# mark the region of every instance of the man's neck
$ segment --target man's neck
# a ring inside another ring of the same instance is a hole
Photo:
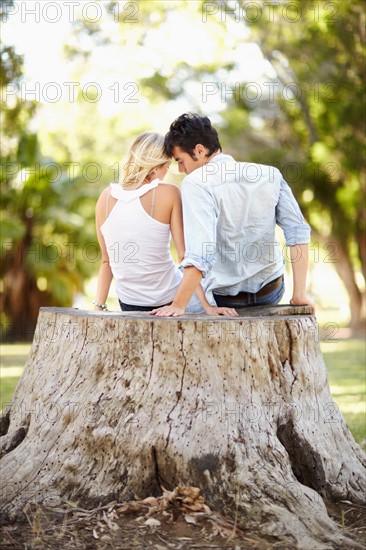
[[[222,151],[220,150],[218,150],[215,152],[207,158],[207,160],[205,164],[207,164],[211,159],[220,154],[222,154]]]

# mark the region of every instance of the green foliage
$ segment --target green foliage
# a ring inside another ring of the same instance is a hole
[[[259,18],[247,14],[246,25],[250,28],[252,40],[259,45],[264,56],[270,63],[276,74],[266,77],[260,100],[253,104],[248,98],[229,96],[223,116],[224,120],[236,120],[239,111],[255,115],[262,124],[260,131],[256,133],[245,124],[236,133],[236,142],[232,145],[234,123],[222,128],[223,141],[243,160],[272,164],[280,168],[293,189],[307,218],[313,227],[315,239],[330,240],[336,244],[340,261],[348,267],[334,264],[349,293],[353,325],[359,323],[361,318],[362,289],[356,280],[355,272],[360,266],[366,279],[366,260],[364,236],[366,228],[366,175],[363,150],[366,143],[364,108],[365,99],[363,82],[365,51],[364,33],[365,15],[363,2],[345,2],[341,0],[330,3],[322,0],[318,2],[293,2],[286,7],[283,2],[274,3],[270,10],[263,9]],[[227,14],[234,4],[226,0],[225,5]],[[243,89],[248,80],[243,79],[240,84]],[[296,164],[296,171],[290,168]],[[230,79],[226,86],[230,89]],[[232,12],[232,21],[236,15]]]
[[[304,187],[313,191],[315,203],[310,206],[319,210],[331,212],[331,231],[341,242],[354,239],[357,221],[364,207],[361,200],[364,195],[364,159],[361,151],[365,144],[363,107],[364,99],[363,79],[365,48],[362,37],[364,12],[361,2],[348,2],[338,1],[331,4],[322,1],[315,3],[297,3],[302,17],[291,24],[283,17],[283,5],[273,5],[275,23],[270,24],[270,33],[263,18],[252,25],[253,38],[259,42],[262,50],[278,74],[272,81],[283,86],[295,83],[296,100],[289,100],[279,93],[276,98],[281,111],[272,110],[273,119],[266,122],[269,126],[281,116],[282,131],[276,134],[281,146],[288,150],[288,157],[299,164],[303,176],[293,182],[293,186],[300,196]],[[329,11],[331,5],[335,9],[334,14]],[[321,233],[321,227],[315,226]]]
[[[94,271],[97,248],[94,230],[94,208],[97,190],[90,192],[81,169],[71,176],[61,163],[42,155],[37,135],[29,130],[29,125],[37,107],[35,102],[26,101],[18,95],[10,94],[10,99],[2,92],[1,133],[2,144],[0,189],[1,193],[1,216],[2,220],[0,273],[1,281],[1,300],[3,312],[1,319],[2,329],[13,337],[21,337],[26,331],[30,337],[35,325],[39,306],[44,305],[71,306],[76,292],[83,289],[84,279]],[[1,65],[1,91],[22,81],[23,61],[12,47],[0,43]],[[90,258],[84,250],[93,250]]]

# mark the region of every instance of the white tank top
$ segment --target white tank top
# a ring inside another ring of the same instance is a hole
[[[147,306],[158,306],[166,304],[173,300],[182,278],[182,274],[174,262],[170,254],[170,225],[155,220],[145,211],[139,198],[159,185],[159,178],[155,180],[134,190],[124,190],[120,184],[110,184],[111,194],[117,201],[105,221],[100,228],[104,238],[109,258],[110,265],[115,281],[117,295],[121,302],[132,305]]]

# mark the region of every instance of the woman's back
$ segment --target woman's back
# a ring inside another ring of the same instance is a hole
[[[102,193],[99,207],[102,211],[105,203],[105,216],[101,219],[100,230],[104,239],[112,272],[115,279],[117,295],[121,302],[140,306],[154,306],[168,303],[173,299],[181,280],[181,275],[170,254],[170,237],[171,223],[180,213],[175,211],[180,206],[179,191],[176,187],[168,184],[163,184],[157,179],[132,190],[123,189],[120,184],[111,184],[109,188]]]

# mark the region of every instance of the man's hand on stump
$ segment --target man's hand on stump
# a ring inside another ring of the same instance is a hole
[[[312,310],[312,314],[315,315],[315,306],[313,302],[306,295],[304,296],[293,296],[290,301],[290,304],[294,306],[306,305],[310,306]]]
[[[175,317],[184,315],[185,311],[185,309],[178,305],[174,304],[174,301],[171,305],[165,306],[158,308],[155,309],[150,312],[150,315],[153,315],[161,317]]]

